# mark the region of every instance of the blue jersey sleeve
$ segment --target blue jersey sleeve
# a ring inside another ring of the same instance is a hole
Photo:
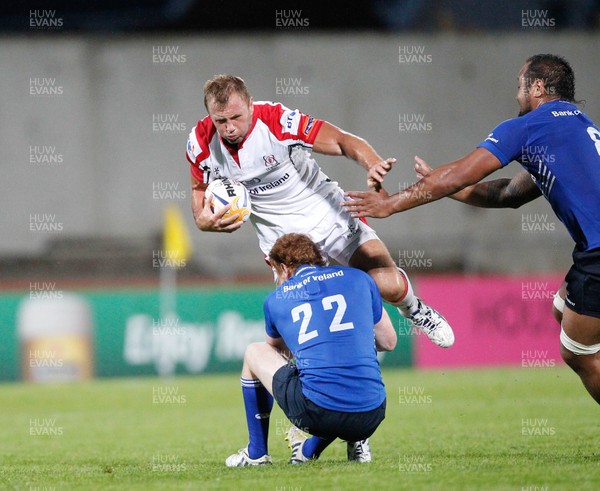
[[[265,328],[267,335],[273,338],[280,338],[281,336],[275,326],[272,322],[271,317],[269,305],[269,300],[271,297],[270,295],[264,302],[263,307],[265,322]]]
[[[477,148],[485,148],[498,158],[503,167],[509,164],[511,161],[520,159],[527,141],[527,128],[525,118],[515,118],[505,121],[500,124],[488,135],[486,139],[477,146]]]
[[[381,320],[383,313],[383,307],[381,295],[377,286],[377,285],[370,275],[368,277],[370,286],[372,301],[373,320],[375,325]]]

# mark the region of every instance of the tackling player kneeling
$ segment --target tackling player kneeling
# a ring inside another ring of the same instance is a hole
[[[376,284],[368,274],[355,268],[339,266],[326,266],[319,248],[307,235],[287,233],[278,239],[268,255],[278,277],[278,288],[268,296],[264,303],[266,342],[250,344],[246,349],[241,379],[249,436],[249,445],[225,460],[228,467],[269,464],[268,441],[269,416],[275,399],[293,425],[288,432],[289,445],[292,450],[290,463],[297,464],[318,458],[324,449],[338,437],[348,442],[348,460],[368,463],[371,459],[367,440],[385,417],[386,395],[376,354],[377,350],[388,350],[392,343],[387,338],[389,317],[382,315],[382,300]]]

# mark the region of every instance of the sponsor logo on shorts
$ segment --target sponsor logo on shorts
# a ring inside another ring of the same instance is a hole
[[[347,227],[348,227],[348,233],[344,236],[348,239],[349,239],[356,235],[359,231],[359,229],[358,224],[354,223],[349,223]]]

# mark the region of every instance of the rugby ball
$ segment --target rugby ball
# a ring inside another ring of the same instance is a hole
[[[227,178],[221,178],[213,181],[206,187],[205,196],[210,203],[210,208],[213,213],[217,213],[231,203],[231,207],[224,216],[224,218],[235,215],[237,218],[235,222],[246,222],[252,213],[251,207],[250,196],[246,188],[240,182]]]

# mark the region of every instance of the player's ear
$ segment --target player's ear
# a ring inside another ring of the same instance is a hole
[[[285,273],[283,269],[283,265],[271,259],[270,261],[275,274],[275,282],[278,287],[280,285],[287,280],[287,278],[285,278]]]
[[[544,95],[545,91],[545,87],[543,81],[539,79],[536,79],[534,83],[535,93],[534,91],[535,96],[539,97]]]
[[[294,270],[285,264],[280,264],[279,267],[279,274],[280,284],[288,280],[293,276],[294,272]]]

